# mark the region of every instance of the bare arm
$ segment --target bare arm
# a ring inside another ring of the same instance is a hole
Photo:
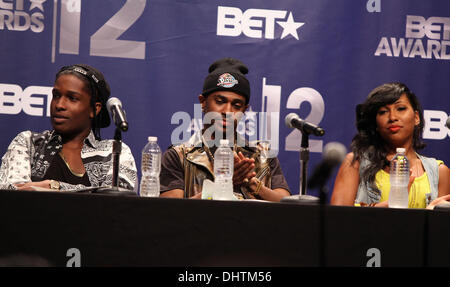
[[[183,198],[184,194],[184,191],[180,189],[173,189],[160,194],[160,197],[173,198]]]
[[[173,189],[160,194],[160,197],[171,198],[184,198],[184,190],[178,189]],[[201,199],[202,194],[201,192],[189,197],[192,199]]]
[[[348,153],[345,158],[339,169],[334,185],[331,201],[331,205],[347,205],[351,206],[355,204],[354,203],[356,196],[359,183],[359,161],[352,163],[354,155],[353,153]]]
[[[267,187],[263,186],[262,186],[259,192],[260,197],[265,200],[269,201],[278,202],[283,198],[289,196],[290,194],[287,190],[280,188],[273,189],[273,190]]]
[[[173,190],[169,190],[163,193],[161,193],[160,197],[178,198],[183,198],[184,191],[181,189],[171,189]]]
[[[444,196],[450,194],[450,169],[446,166],[443,164],[442,163],[439,167],[439,174],[438,193],[438,197]]]

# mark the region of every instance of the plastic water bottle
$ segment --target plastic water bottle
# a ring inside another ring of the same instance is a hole
[[[148,142],[142,151],[141,165],[142,175],[140,186],[140,196],[147,197],[159,197],[160,193],[160,187],[159,176],[161,169],[161,150],[157,143],[157,137],[148,137]]]
[[[216,187],[213,194],[213,200],[235,200],[236,198],[233,193],[233,182],[232,180],[234,168],[234,157],[233,152],[229,146],[229,141],[225,139],[221,139],[219,148],[216,151],[214,155],[214,165],[215,185]]]
[[[408,191],[409,175],[410,173],[409,162],[405,154],[405,148],[396,148],[396,154],[390,163],[390,190],[388,202],[389,207],[398,208],[408,208],[408,198],[409,194]]]

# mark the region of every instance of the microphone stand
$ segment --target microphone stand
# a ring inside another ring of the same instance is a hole
[[[115,132],[113,144],[113,149],[112,153],[113,161],[113,167],[112,184],[112,188],[116,190],[120,189],[119,188],[118,184],[119,166],[120,156],[122,148],[122,134],[120,129],[116,127]]]
[[[104,194],[123,195],[136,195],[135,191],[131,191],[124,188],[120,188],[118,183],[119,171],[120,156],[122,148],[122,134],[120,128],[116,127],[115,132],[112,150],[113,167],[112,182],[112,187],[101,187],[94,191],[94,193]]]
[[[300,163],[301,167],[300,186],[299,195],[304,196],[302,195],[306,195],[307,191],[306,192],[307,184],[307,164],[309,160],[309,134],[302,132],[302,136],[300,152]]]
[[[307,182],[307,165],[309,158],[309,133],[302,131],[302,139],[300,151],[300,161],[301,167],[299,195],[288,196],[282,199],[281,202],[303,204],[318,205],[318,245],[319,249],[318,254],[318,263],[320,267],[326,267],[326,217],[326,202],[328,191],[325,180],[320,183],[319,192],[319,197],[311,196],[306,194]]]
[[[284,202],[297,203],[306,204],[316,204],[319,202],[319,198],[315,197],[316,196],[307,195],[307,166],[309,159],[309,133],[302,130],[302,137],[300,151],[300,164],[301,168],[300,177],[300,181],[299,194],[285,197],[280,201]]]

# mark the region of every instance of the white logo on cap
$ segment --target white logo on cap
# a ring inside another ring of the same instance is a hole
[[[226,88],[230,88],[237,84],[238,84],[238,80],[235,79],[232,74],[227,73],[225,73],[219,76],[217,86],[220,86]]]

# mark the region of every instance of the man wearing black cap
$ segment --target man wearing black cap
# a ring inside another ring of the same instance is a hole
[[[51,119],[53,130],[36,133],[29,131],[22,132],[11,142],[6,153],[3,157],[0,172],[0,188],[7,189],[32,190],[38,189],[69,190],[83,189],[89,186],[96,187],[112,185],[112,140],[100,140],[100,129],[109,126],[110,118],[105,104],[110,95],[110,89],[102,73],[92,67],[82,64],[64,67],[57,73],[50,107]],[[120,161],[118,186],[126,189],[133,190],[137,181],[137,173],[134,158],[128,146],[123,143]]]
[[[222,138],[226,135],[231,133],[233,138],[235,159],[234,163],[233,186],[235,195],[241,199],[260,199],[272,201],[277,201],[290,194],[288,185],[283,175],[277,158],[264,159],[261,155],[261,150],[258,144],[251,148],[248,143],[242,146],[237,143],[242,142],[236,132],[236,128],[240,117],[247,109],[250,97],[250,84],[245,76],[248,72],[248,68],[239,60],[231,58],[226,58],[215,61],[209,68],[209,75],[205,78],[202,94],[198,97],[205,115],[213,113],[217,115],[210,121],[205,121],[202,131],[195,133],[188,142],[171,147],[163,154],[160,178],[161,190],[161,197],[200,198],[204,179],[214,180],[213,166],[214,160],[214,153],[217,147],[218,138]]]

